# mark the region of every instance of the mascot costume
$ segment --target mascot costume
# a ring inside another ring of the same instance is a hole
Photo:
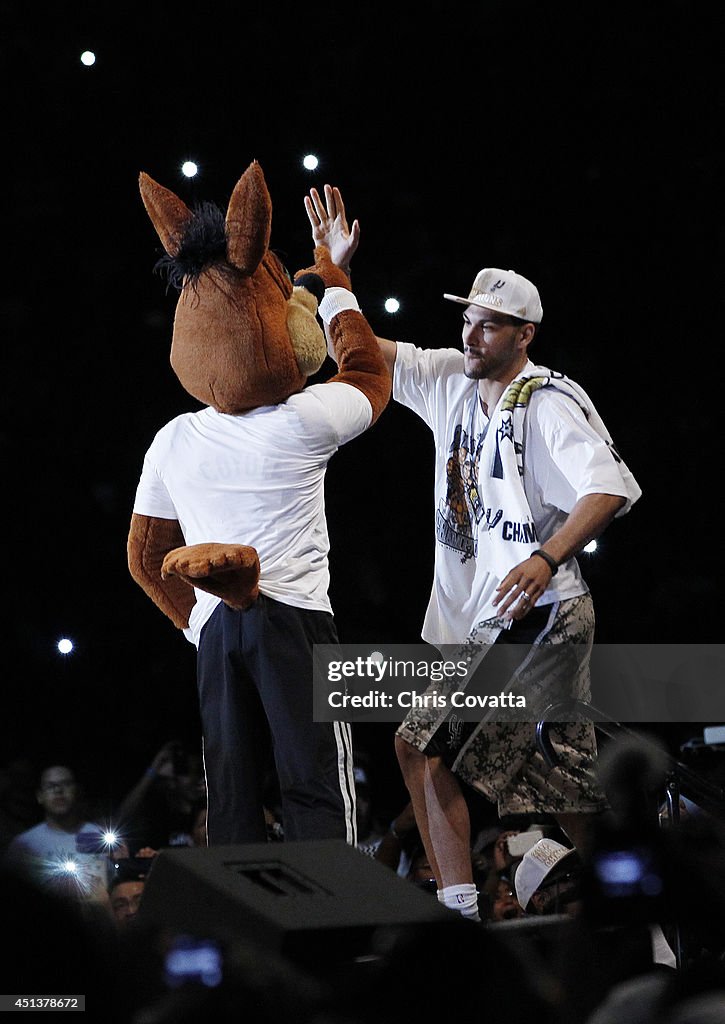
[[[171,365],[184,389],[205,407],[174,418],[157,433],[145,456],[134,504],[128,543],[129,570],[135,581],[197,648],[197,677],[208,801],[208,842],[215,845],[267,841],[263,793],[270,741],[279,785],[285,840],[340,838],[355,844],[355,795],[349,725],[312,722],[312,646],[338,642],[329,598],[328,537],[324,507],[325,467],[338,447],[370,428],[390,400],[391,383],[373,332],[361,314],[345,273],[333,265],[326,247],[315,248],[315,265],[292,279],[269,246],[272,205],[262,170],[255,160],[236,184],[226,212],[208,202],[191,211],[177,196],[142,172],[139,189],[147,212],[166,252],[158,264],[180,292],[173,327]],[[327,382],[304,386],[324,361],[328,347],[316,316],[324,320],[339,372]]]

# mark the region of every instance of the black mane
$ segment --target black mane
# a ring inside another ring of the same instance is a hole
[[[166,278],[169,286],[180,291],[185,281],[194,285],[203,271],[211,264],[226,265],[226,256],[227,242],[224,211],[213,202],[203,201],[194,208],[191,219],[185,229],[177,254],[173,256],[165,254],[155,263],[154,270]]]

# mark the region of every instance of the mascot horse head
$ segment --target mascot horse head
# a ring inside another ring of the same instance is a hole
[[[240,413],[252,408],[279,403],[303,388],[307,378],[321,367],[326,354],[326,341],[316,319],[317,305],[325,286],[316,274],[307,274],[294,285],[279,258],[269,249],[272,204],[260,164],[253,160],[235,186],[225,214],[218,206],[206,202],[192,212],[180,198],[142,172],[139,181],[142,200],[166,253],[157,265],[180,292],[175,314],[170,364],[187,393],[223,413]]]

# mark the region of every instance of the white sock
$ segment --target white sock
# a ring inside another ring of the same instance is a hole
[[[478,892],[474,883],[465,883],[457,885],[447,886],[442,889],[437,890],[437,898],[444,906],[457,911],[464,917],[474,921],[480,921],[477,898]]]

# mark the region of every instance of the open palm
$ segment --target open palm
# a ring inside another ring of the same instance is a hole
[[[318,191],[312,187],[309,196],[305,197],[304,203],[312,229],[312,235],[315,245],[324,245],[329,249],[333,263],[348,273],[352,258],[358,246],[360,233],[359,223],[356,219],[350,228],[347,222],[344,205],[339,189],[325,184],[324,189],[325,197],[324,202]]]

